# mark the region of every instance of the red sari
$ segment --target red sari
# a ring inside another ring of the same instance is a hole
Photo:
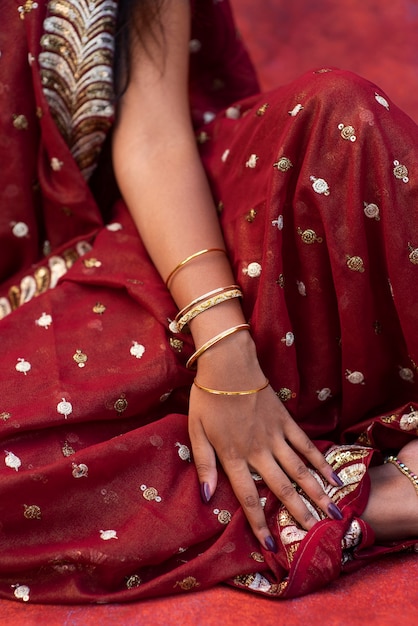
[[[272,534],[280,547],[277,555],[268,552],[256,541],[221,469],[218,489],[209,505],[202,504],[187,433],[187,401],[192,375],[184,365],[194,349],[188,336],[170,330],[177,309],[141,244],[129,215],[112,182],[106,140],[112,122],[110,61],[115,4],[110,0],[97,0],[94,10],[85,0],[57,3],[42,0],[3,7],[8,33],[1,33],[1,183],[0,330],[2,357],[0,364],[0,428],[4,461],[0,467],[0,596],[25,601],[66,603],[124,601],[202,589],[223,581],[273,597],[292,597],[312,591],[384,552],[409,548],[414,542],[376,546],[372,531],[360,518],[370,492],[366,468],[418,434],[418,300],[415,288],[418,275],[418,130],[375,85],[348,73],[328,68],[316,70],[269,94],[259,94],[253,70],[235,31],[227,2],[195,2],[190,89],[197,138],[219,212],[232,266],[244,293],[244,306],[266,375],[290,413],[324,452],[345,485],[338,490],[316,477],[344,513],[341,522],[326,518],[301,494],[320,521],[309,533],[304,532],[258,477],[254,475]],[[95,63],[73,56],[76,34],[84,44],[94,42]]]

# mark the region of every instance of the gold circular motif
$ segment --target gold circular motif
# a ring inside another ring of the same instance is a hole
[[[254,561],[262,563],[265,560],[262,554],[258,552],[252,552],[251,555],[251,557]]]
[[[293,165],[291,161],[286,157],[282,156],[275,164],[274,162],[273,167],[276,167],[279,171],[284,172],[288,171]]]
[[[150,501],[154,501],[157,497],[158,495],[158,490],[153,487],[149,487],[151,488],[146,488],[143,492],[143,496],[146,500]]]
[[[41,510],[39,506],[35,505],[24,505],[24,517],[27,519],[41,519]]]
[[[347,265],[350,270],[358,272],[364,272],[364,264],[362,258],[358,256],[347,257]]]
[[[408,176],[408,170],[406,166],[401,164],[399,164],[394,166],[393,172],[396,178],[398,179],[402,179]]]
[[[217,518],[220,523],[225,525],[229,523],[230,522],[232,517],[230,512],[226,510],[222,510],[218,512]]]
[[[355,141],[356,137],[355,136],[355,130],[353,126],[349,125],[348,126],[344,126],[341,130],[341,135],[343,139],[348,140]]]
[[[134,574],[127,579],[126,584],[126,588],[131,589],[139,586],[143,582],[142,581],[139,575],[135,574]]]
[[[119,413],[121,413],[125,411],[128,405],[128,403],[124,396],[121,396],[120,398],[115,401],[114,405],[113,405],[115,410]]]
[[[284,402],[289,401],[292,397],[293,395],[291,390],[287,388],[281,388],[277,393],[278,396],[281,401]]]
[[[322,238],[317,236],[316,232],[312,229],[305,229],[303,232],[299,227],[298,229],[298,233],[301,237],[302,241],[307,244],[312,244],[316,242],[320,243],[322,242]]]
[[[11,418],[11,414],[8,412],[3,412],[1,413],[0,414],[0,419],[5,422]]]
[[[20,130],[24,130],[28,129],[29,124],[27,119],[25,115],[21,114],[22,115],[14,115],[13,118],[13,125],[16,129]]]
[[[418,264],[418,248],[415,248],[410,252],[409,257],[410,262],[414,264]]]
[[[81,367],[82,367],[84,366],[88,359],[87,355],[84,353],[79,349],[78,348],[73,356],[73,360]]]

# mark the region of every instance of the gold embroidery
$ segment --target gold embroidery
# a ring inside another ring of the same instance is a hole
[[[277,392],[277,394],[279,398],[282,402],[286,402],[295,397],[297,395],[289,389],[284,387]]]
[[[346,263],[348,268],[353,271],[360,272],[360,273],[364,272],[364,263],[361,257],[359,256],[347,256],[347,260]]]
[[[68,457],[76,453],[73,447],[66,441],[65,441],[62,447],[62,453],[64,457]]]
[[[126,583],[126,587],[129,589],[135,588],[139,586],[142,582],[142,581],[139,575],[135,574],[134,574],[127,579]]]
[[[40,520],[41,518],[41,510],[39,506],[35,505],[29,505],[29,506],[25,504],[24,507],[24,517],[27,519],[35,519]]]
[[[414,264],[418,264],[418,248],[413,248],[411,244],[408,243],[408,247],[410,252],[409,256],[409,260]]]
[[[121,395],[115,402],[113,406],[117,413],[121,414],[122,413],[127,409],[128,403],[126,399],[124,394],[121,394]]]
[[[252,552],[250,556],[254,561],[262,563],[265,561],[264,557],[261,553],[257,552]]]
[[[259,116],[263,116],[266,112],[269,106],[269,104],[267,103],[265,103],[259,107],[256,112],[256,115]]]
[[[162,498],[158,495],[158,491],[156,488],[152,487],[147,487],[144,483],[140,488],[143,493],[143,496],[146,500],[151,501],[161,502]]]
[[[101,315],[106,311],[106,306],[99,302],[97,302],[95,306],[92,308],[93,312],[98,314]]]
[[[232,518],[231,513],[227,510],[224,509],[220,510],[216,508],[213,511],[214,514],[217,515],[217,518],[220,523],[226,525],[230,522]]]
[[[85,365],[88,359],[87,354],[83,353],[81,349],[77,349],[74,355],[73,354],[73,359],[78,365],[81,368],[85,367]]]
[[[29,124],[27,119],[25,115],[21,114],[19,115],[13,115],[13,125],[16,129],[20,130],[24,130],[28,129]]]
[[[29,13],[33,10],[38,8],[38,4],[36,1],[32,0],[26,0],[23,5],[19,6],[18,9],[19,15],[21,20],[25,20],[25,13]]]
[[[256,218],[257,212],[256,210],[252,208],[246,216],[246,218],[245,219],[250,223],[254,222],[255,218]]]
[[[291,167],[292,169],[293,165],[291,161],[287,157],[283,156],[278,159],[278,161],[273,164],[273,167],[277,169],[282,172],[287,172]]]
[[[340,131],[341,137],[346,140],[353,142],[357,141],[356,140],[355,130],[353,126],[350,125],[346,126],[343,124],[339,124],[338,127]]]
[[[409,182],[408,174],[408,170],[406,166],[401,164],[398,160],[394,160],[396,161],[393,161],[394,168],[393,169],[393,173],[396,178],[401,180],[405,183]]]
[[[303,242],[307,244],[311,244],[317,242],[321,244],[323,240],[322,237],[318,237],[314,230],[312,229],[305,229],[303,232],[302,229],[298,227],[297,230],[298,234],[300,235]]]
[[[192,576],[188,576],[181,581],[177,581],[174,586],[174,588],[178,586],[184,591],[188,591],[198,586],[200,586],[200,583],[198,583],[196,578]]]
[[[8,421],[11,417],[11,414],[8,412],[3,412],[1,413],[0,414],[0,420],[4,421],[4,422]]]
[[[332,448],[326,455],[326,459],[329,464],[333,466],[334,471],[338,470],[339,468],[348,463],[361,460],[365,458],[369,455],[370,451],[369,449],[354,445],[354,446]]]
[[[89,178],[96,164],[97,155],[106,136],[114,111],[112,103],[113,97],[113,83],[112,68],[114,41],[113,36],[116,11],[116,3],[112,0],[50,0],[48,7],[49,13],[44,23],[45,32],[41,40],[43,50],[39,56],[42,84],[54,118],[85,178]]]

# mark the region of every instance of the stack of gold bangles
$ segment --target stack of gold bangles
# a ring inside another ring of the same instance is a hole
[[[231,299],[242,297],[242,291],[238,285],[233,284],[228,286],[215,289],[195,299],[189,304],[179,311],[174,321],[173,325],[176,332],[181,332],[189,322],[202,313],[219,304]],[[214,345],[233,334],[250,328],[249,323],[243,323],[227,329],[210,339],[194,352],[187,362],[186,367],[190,369],[195,367],[197,361],[200,356]],[[269,381],[266,379],[262,386],[254,389],[239,391],[226,391],[218,390],[203,386],[195,378],[194,383],[196,387],[210,394],[228,396],[241,396],[253,394],[263,390],[269,385]],[[169,275],[166,281],[167,288],[171,280],[175,274],[191,261],[205,254],[212,252],[221,252],[226,254],[225,250],[218,248],[211,248],[202,250],[191,255],[179,263]]]

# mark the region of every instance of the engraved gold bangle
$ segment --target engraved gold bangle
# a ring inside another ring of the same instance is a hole
[[[266,379],[264,384],[258,388],[248,390],[240,391],[230,391],[218,390],[206,387],[200,384],[195,378],[193,382],[196,387],[208,393],[216,395],[229,396],[244,396],[254,394],[259,392],[265,389],[269,385],[269,381],[270,380]]]
[[[396,466],[412,483],[418,495],[418,476],[414,473],[403,463],[395,456],[390,456],[385,459],[385,463],[390,463]]]
[[[220,333],[206,342],[197,350],[196,350],[188,360],[185,366],[190,370],[192,366],[203,353],[216,344],[225,338],[233,334],[242,330],[247,330],[251,327],[248,323],[244,323],[233,327],[226,330]]]
[[[167,278],[165,282],[166,287],[168,288],[169,283],[175,274],[183,267],[191,261],[205,254],[212,252],[221,252],[226,254],[226,250],[219,248],[212,248],[208,249],[204,249],[197,252],[189,256],[179,263],[170,273]]]
[[[176,316],[175,319],[176,322],[190,309],[201,302],[216,295],[224,292],[228,290],[236,289],[240,289],[239,285],[234,284],[229,286],[217,288],[198,297],[191,302],[182,309],[179,312]]]
[[[175,322],[179,332],[192,320],[200,314],[215,306],[231,299],[242,297],[242,291],[238,288],[230,289],[232,288],[227,288],[211,298],[204,299],[188,310],[180,317],[176,315]]]

